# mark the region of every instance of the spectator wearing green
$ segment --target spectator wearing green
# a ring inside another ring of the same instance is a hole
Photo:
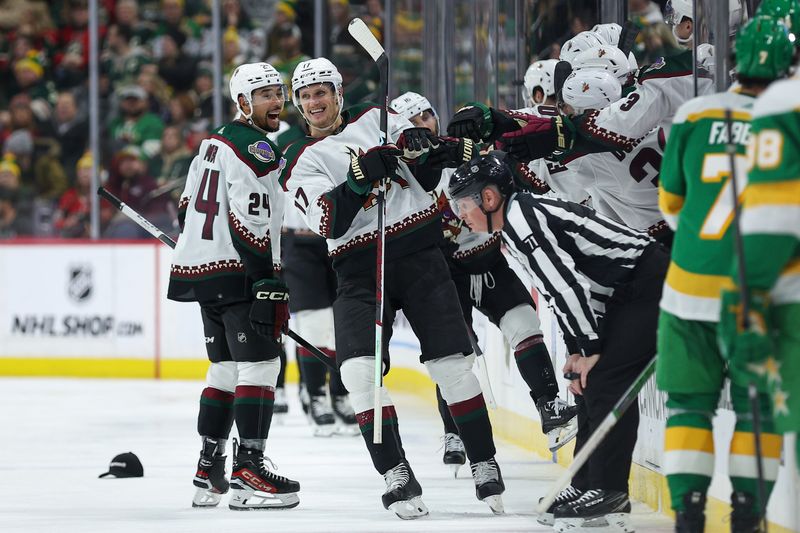
[[[143,88],[137,85],[130,85],[121,89],[119,93],[119,108],[120,114],[111,122],[109,129],[111,140],[116,146],[134,145],[140,148],[147,159],[153,158],[159,151],[164,125],[162,120],[156,115],[147,111],[148,106],[147,93]]]

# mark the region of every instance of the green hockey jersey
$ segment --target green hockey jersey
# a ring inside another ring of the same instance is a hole
[[[730,267],[733,256],[733,240],[731,228],[734,203],[730,159],[726,151],[729,136],[725,109],[731,109],[731,136],[737,147],[736,166],[737,192],[743,191],[747,176],[746,150],[749,134],[753,97],[733,92],[726,92],[694,98],[678,108],[666,147],[661,169],[659,192],[659,206],[667,221],[675,231],[671,262],[667,275],[661,302],[662,309],[683,319],[717,322],[719,318],[719,296],[722,288],[731,288]]]
[[[800,303],[800,79],[796,78],[775,83],[757,99],[753,110],[751,158],[753,162],[743,200],[742,227],[747,282],[752,289],[769,290],[774,304]]]

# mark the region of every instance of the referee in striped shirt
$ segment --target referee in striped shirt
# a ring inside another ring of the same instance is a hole
[[[604,217],[588,207],[567,201],[515,191],[513,175],[503,152],[493,151],[459,167],[450,179],[449,190],[457,214],[473,231],[484,232],[500,231],[507,248],[526,270],[557,316],[570,355],[563,370],[581,375],[569,385],[577,400],[583,397],[576,447],[576,453],[656,353],[656,334],[660,294],[669,261],[667,250],[646,235]],[[574,477],[572,490],[555,501],[573,506],[576,518],[592,509],[629,513],[628,480],[639,420],[638,405],[634,404],[618,422],[583,469]],[[591,489],[582,502],[577,502],[578,496]]]

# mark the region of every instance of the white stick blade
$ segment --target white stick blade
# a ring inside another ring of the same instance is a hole
[[[348,30],[350,34],[364,49],[372,57],[373,61],[377,61],[385,52],[381,45],[363,20],[359,18],[355,18],[349,22]]]

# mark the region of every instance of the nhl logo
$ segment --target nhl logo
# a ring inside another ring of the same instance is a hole
[[[93,291],[92,270],[90,265],[86,264],[79,264],[69,266],[68,294],[71,299],[78,303],[82,303],[88,300],[91,296]]]
[[[243,332],[238,332],[237,337],[238,342],[241,343],[245,343],[247,342],[247,338],[245,333]]]

